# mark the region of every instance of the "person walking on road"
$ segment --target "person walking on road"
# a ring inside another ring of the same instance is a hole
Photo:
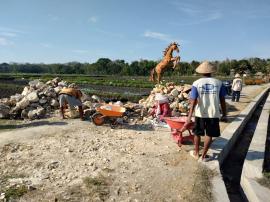
[[[235,76],[235,79],[233,80],[232,87],[232,99],[233,103],[234,101],[239,102],[240,97],[240,93],[242,89],[242,80],[240,74],[237,73]]]
[[[193,130],[194,136],[195,151],[190,151],[190,155],[197,160],[199,159],[199,147],[201,139],[201,136],[205,136],[204,139],[204,146],[200,161],[207,161],[211,159],[207,154],[209,148],[212,142],[212,138],[220,136],[220,128],[219,123],[220,119],[223,121],[227,121],[226,114],[226,102],[225,104],[226,89],[220,80],[212,77],[212,73],[216,71],[215,67],[207,61],[205,61],[196,68],[196,72],[202,75],[203,77],[195,81],[192,86],[190,97],[190,109],[187,120],[182,129],[183,132],[190,123],[194,111],[195,113],[195,125]],[[220,112],[220,104],[222,111],[222,118]]]

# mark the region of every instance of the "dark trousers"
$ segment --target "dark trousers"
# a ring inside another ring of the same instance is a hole
[[[240,96],[240,91],[233,91],[232,96],[232,101],[234,101],[239,102]]]

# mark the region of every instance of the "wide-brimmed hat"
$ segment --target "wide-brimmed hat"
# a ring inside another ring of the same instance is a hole
[[[238,74],[235,74],[235,78],[240,78],[241,77],[240,74],[236,73]]]
[[[202,74],[207,74],[216,72],[216,67],[211,64],[207,61],[205,61],[202,63],[196,68],[196,72]]]

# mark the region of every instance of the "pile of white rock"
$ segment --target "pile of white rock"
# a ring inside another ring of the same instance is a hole
[[[179,116],[185,114],[189,111],[189,95],[192,86],[187,84],[181,85],[176,85],[172,82],[170,82],[163,85],[159,84],[155,85],[155,86],[148,97],[139,101],[139,104],[143,105],[145,109],[149,109],[155,106],[155,98],[157,94],[162,94],[166,96],[168,98],[171,110],[172,110],[172,116]]]
[[[22,94],[16,94],[8,98],[4,98],[0,99],[0,118],[27,119],[32,119],[30,120],[36,119],[43,118],[59,108],[58,96],[63,87],[67,87],[69,86],[67,82],[62,80],[58,77],[50,80],[45,83],[37,79],[37,80],[30,81],[28,86],[24,87]]]

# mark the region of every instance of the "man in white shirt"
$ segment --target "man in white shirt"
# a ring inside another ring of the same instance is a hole
[[[235,79],[233,80],[232,87],[232,99],[233,103],[234,101],[239,102],[240,97],[240,93],[242,89],[242,80],[240,74],[237,73],[235,76]]]
[[[207,61],[205,61],[197,67],[196,72],[202,74],[203,77],[197,80],[193,83],[190,96],[190,100],[191,104],[189,114],[186,122],[183,127],[182,131],[184,131],[189,123],[190,123],[193,112],[195,112],[195,125],[193,130],[194,138],[195,150],[190,152],[190,155],[196,159],[199,159],[199,148],[201,136],[205,136],[204,141],[204,146],[201,158],[202,161],[206,161],[210,159],[206,154],[212,142],[212,137],[216,137],[220,136],[220,131],[219,122],[220,118],[225,121],[227,120],[226,115],[226,104],[225,102],[226,90],[221,81],[217,79],[211,77],[211,74],[215,72],[216,68]],[[219,104],[221,107],[223,116],[221,117]]]

